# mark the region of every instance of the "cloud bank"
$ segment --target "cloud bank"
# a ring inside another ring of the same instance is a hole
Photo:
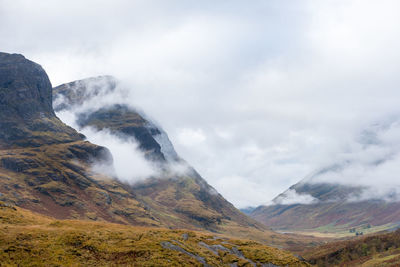
[[[397,132],[389,131],[394,136],[389,146],[382,143],[365,147],[356,137],[373,123],[384,121],[400,112],[399,104],[400,22],[398,1],[359,1],[355,0],[286,2],[278,0],[264,1],[149,1],[56,1],[0,0],[0,48],[5,51],[22,53],[43,65],[55,85],[69,81],[102,74],[114,75],[127,84],[130,89],[124,99],[132,105],[139,107],[162,124],[181,156],[197,169],[208,182],[238,207],[265,203],[310,173],[350,157],[353,163],[337,177],[326,177],[327,180],[339,179],[344,182],[349,177],[361,184],[370,184],[379,177],[388,185],[398,184],[396,165],[398,147]],[[369,163],[382,154],[386,160],[371,172]]]

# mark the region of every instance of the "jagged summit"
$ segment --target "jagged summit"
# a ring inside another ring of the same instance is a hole
[[[14,54],[0,53],[0,77],[1,95],[0,102],[2,109],[0,116],[4,117],[7,115],[15,116],[15,113],[23,118],[28,118],[40,115],[54,115],[52,104],[51,88],[51,84],[46,74],[41,66],[27,59],[23,56],[19,54]]]
[[[0,53],[0,149],[22,146],[22,147],[37,146],[45,144],[63,143],[82,140],[83,136],[79,134],[73,129],[62,123],[55,115],[52,105],[52,87],[47,75],[41,66],[27,59],[23,55],[15,54]]]

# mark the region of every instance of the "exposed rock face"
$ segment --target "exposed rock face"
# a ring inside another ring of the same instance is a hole
[[[2,117],[7,115],[12,117],[16,114],[20,115],[23,118],[30,118],[39,115],[39,113],[48,116],[54,115],[52,107],[51,84],[46,74],[40,65],[28,60],[24,56],[17,54],[12,54],[0,53],[0,79],[1,95],[0,99],[1,115]]]
[[[23,55],[15,54],[0,53],[0,149],[21,146],[25,147],[82,140],[83,136],[78,134],[76,131],[62,123],[55,115],[52,106],[51,84],[45,72],[40,65],[28,60]]]

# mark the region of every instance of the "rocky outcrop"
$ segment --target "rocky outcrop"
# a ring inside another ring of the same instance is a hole
[[[27,59],[23,55],[15,54],[0,53],[0,149],[16,147],[21,147],[40,146],[44,144],[50,144],[77,141],[84,138],[73,129],[65,125],[56,117],[52,107],[52,87],[47,75],[41,66]]]

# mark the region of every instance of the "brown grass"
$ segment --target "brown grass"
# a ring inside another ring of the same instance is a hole
[[[184,230],[172,230],[159,228],[137,227],[109,223],[73,220],[58,220],[42,216],[23,209],[0,204],[0,261],[2,266],[145,266],[203,266],[198,260],[184,253],[162,247],[160,242],[169,242],[182,248],[186,251],[205,259],[206,263],[215,266],[224,266],[235,262],[240,266],[249,266],[249,261],[233,254],[221,251],[217,255],[198,243],[203,242],[209,245],[222,245],[228,248],[235,247],[243,253],[244,257],[255,262],[271,263],[286,266],[308,266],[289,253],[278,249],[265,246],[253,241],[222,238],[216,238],[212,235],[194,231]]]

